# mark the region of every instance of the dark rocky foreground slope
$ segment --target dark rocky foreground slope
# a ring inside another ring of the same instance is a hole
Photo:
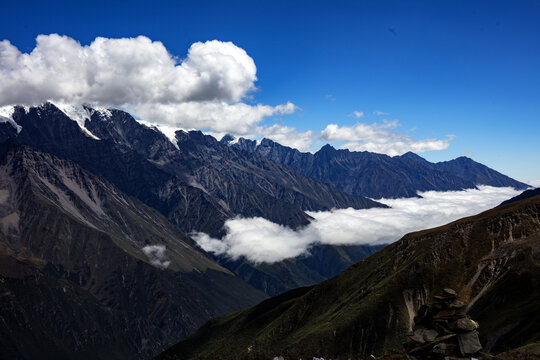
[[[192,335],[158,357],[164,359],[267,359],[278,355],[288,359],[320,357],[335,359],[364,359],[373,354],[378,357],[393,354],[404,354],[411,349],[404,346],[410,340],[409,335],[433,336],[425,333],[419,334],[411,332],[422,324],[432,327],[433,317],[446,321],[432,340],[439,339],[434,345],[446,341],[444,328],[458,336],[454,321],[460,318],[456,313],[444,313],[444,307],[427,319],[426,305],[434,307],[444,289],[451,288],[457,292],[455,300],[467,305],[457,307],[480,325],[477,330],[470,330],[471,322],[462,324],[472,332],[477,331],[484,352],[498,353],[540,341],[540,315],[537,310],[540,303],[540,195],[487,211],[476,216],[465,218],[441,227],[409,234],[364,260],[357,263],[341,274],[316,286],[297,289],[265,301],[254,307],[209,322]],[[427,352],[436,359],[446,355],[434,353],[430,347]],[[477,353],[475,357],[487,357]]]
[[[165,348],[180,336],[185,336],[212,317],[239,309],[262,300],[266,296],[242,281],[199,251],[193,241],[181,232],[157,211],[126,195],[109,182],[82,169],[75,163],[7,141],[0,145],[0,357],[7,359],[122,359],[147,358]]]
[[[400,156],[391,157],[386,155],[367,152],[352,152],[348,150],[337,150],[328,144],[314,154],[305,153],[279,144],[268,139],[263,139],[260,144],[250,140],[241,139],[232,146],[249,153],[256,153],[275,161],[290,166],[301,174],[333,185],[346,193],[365,196],[376,199],[385,198],[415,197],[418,191],[425,191],[432,190],[441,191],[460,190],[468,188],[473,188],[477,185],[508,186],[518,189],[526,189],[528,185],[515,180],[468,158],[462,157],[449,161],[437,163],[431,163],[419,156],[410,152]]]

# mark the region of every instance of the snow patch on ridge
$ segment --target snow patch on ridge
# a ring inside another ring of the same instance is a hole
[[[143,120],[138,120],[139,123],[162,134],[179,150],[179,148],[176,140],[176,136],[175,132],[182,129],[180,129],[169,126],[153,123]]]
[[[76,105],[65,103],[54,101],[56,102],[48,101],[59,109],[67,116],[72,120],[77,122],[82,131],[88,136],[99,141],[100,139],[88,130],[85,126],[85,121],[91,117],[93,111],[98,111],[102,112],[103,110],[92,109],[83,105]],[[108,114],[106,113],[110,118],[111,114],[108,109]]]
[[[16,129],[18,135],[22,129],[22,127],[15,122],[13,118],[13,115],[15,111],[15,106],[10,105],[12,106],[6,106],[0,107],[0,123],[6,123],[6,122],[10,124]]]

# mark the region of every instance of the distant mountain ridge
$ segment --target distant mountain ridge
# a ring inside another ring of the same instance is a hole
[[[515,180],[469,158],[463,157],[441,163],[432,163],[411,152],[398,156],[391,157],[386,155],[368,152],[352,152],[348,150],[338,150],[327,144],[314,154],[301,152],[295,149],[281,145],[269,139],[262,139],[259,144],[255,141],[241,138],[231,146],[249,153],[257,153],[274,161],[290,166],[303,175],[331,184],[349,194],[360,195],[375,199],[384,198],[415,197],[419,191],[427,191],[432,190],[441,191],[460,190],[477,187],[475,185],[508,186],[518,189],[526,189],[528,185]]]

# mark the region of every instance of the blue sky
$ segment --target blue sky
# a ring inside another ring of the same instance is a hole
[[[279,124],[295,127],[299,133],[311,130],[318,133],[331,123],[342,127],[353,126],[358,122],[368,124],[398,121],[391,130],[416,139],[445,139],[447,135],[455,135],[445,150],[424,152],[420,154],[433,162],[468,154],[474,159],[518,179],[527,181],[540,179],[539,155],[540,105],[540,1],[346,1],[196,2],[127,1],[110,4],[104,1],[58,2],[8,1],[3,3],[3,20],[0,24],[0,39],[7,39],[22,52],[31,52],[37,35],[56,33],[68,36],[87,46],[98,36],[109,38],[144,36],[163,43],[171,54],[184,59],[192,43],[210,40],[230,41],[247,52],[257,67],[256,91],[243,99],[244,103],[277,105],[292,102],[299,108],[292,114],[266,117],[259,125]],[[325,139],[316,139],[312,146],[316,147],[324,143]],[[364,117],[354,117],[353,111],[364,112]],[[333,141],[335,146],[343,145],[344,141]],[[375,110],[388,115],[374,115]]]

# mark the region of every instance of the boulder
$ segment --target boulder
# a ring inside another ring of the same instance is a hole
[[[449,307],[452,309],[460,309],[464,307],[466,305],[461,301],[456,299],[451,303],[450,303]]]
[[[414,331],[413,335],[409,337],[414,341],[418,343],[423,344],[427,342],[431,342],[437,338],[438,334],[438,332],[434,330],[430,329],[419,328]]]
[[[469,331],[471,332],[463,333],[458,335],[458,341],[460,349],[462,355],[467,355],[476,353],[482,349],[482,347],[478,337],[478,333],[475,331]]]
[[[434,346],[432,352],[438,354],[447,355],[451,355],[454,351],[456,347],[456,345],[455,344],[447,343],[439,343]]]

